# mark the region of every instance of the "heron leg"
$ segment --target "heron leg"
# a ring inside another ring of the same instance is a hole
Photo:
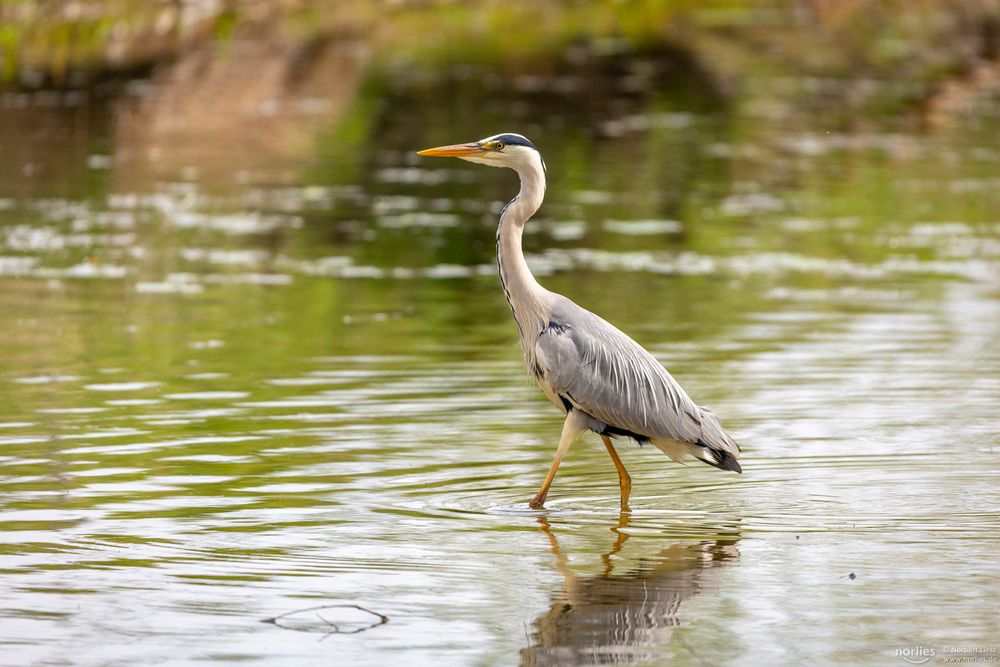
[[[622,548],[624,544],[630,536],[629,533],[622,531],[630,524],[630,515],[626,509],[623,509],[619,516],[618,526],[610,530],[617,534],[617,539],[608,552],[601,557],[605,565],[605,569],[603,575],[606,578],[611,576],[614,566],[614,562],[612,559]]]
[[[564,423],[557,452],[544,481],[538,492],[528,504],[533,509],[539,509],[543,507],[547,494],[562,460],[569,449],[573,441],[587,428],[585,418],[573,409],[568,415]]]
[[[613,444],[608,436],[602,435],[602,439],[609,454],[617,470],[619,478],[621,499],[621,511],[629,511],[628,501],[631,493],[631,478],[618,455]]]

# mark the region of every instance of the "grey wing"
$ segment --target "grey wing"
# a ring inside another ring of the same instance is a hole
[[[536,355],[545,379],[556,394],[601,422],[645,437],[677,440],[737,454],[739,446],[723,429],[714,413],[695,404],[683,389],[652,355],[626,335],[604,320],[566,299],[560,299],[552,308],[552,321],[536,340]]]

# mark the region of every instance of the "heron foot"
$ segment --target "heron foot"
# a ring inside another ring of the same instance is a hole
[[[534,509],[543,509],[545,500],[544,496],[535,496],[529,503],[529,508]]]
[[[631,492],[632,486],[630,477],[627,472],[619,478],[620,486],[620,506],[622,511],[630,511],[629,500]]]
[[[622,502],[621,507],[623,512],[631,512],[632,510],[628,503],[628,498],[632,493],[632,485],[631,481],[626,482],[626,480],[619,480],[623,483],[621,484]]]

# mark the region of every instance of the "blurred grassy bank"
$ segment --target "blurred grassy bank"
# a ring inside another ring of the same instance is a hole
[[[623,40],[633,47],[665,42],[698,43],[704,48],[745,49],[749,55],[765,55],[774,63],[798,73],[883,76],[927,84],[970,73],[1000,55],[1000,0],[890,0],[878,3],[859,0],[740,1],[644,0],[629,2],[536,2],[487,0],[464,2],[321,2],[314,0],[8,0],[0,5],[0,72],[3,80],[24,86],[77,85],[110,72],[148,69],[181,57],[185,51],[211,43],[221,48],[240,33],[278,29],[286,40],[302,44],[333,35],[348,35],[372,45],[382,58],[435,61],[512,61],[558,52],[579,40]]]

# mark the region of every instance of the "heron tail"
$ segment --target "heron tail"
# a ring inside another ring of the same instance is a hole
[[[697,445],[698,451],[693,455],[697,458],[707,464],[722,470],[730,470],[738,473],[742,473],[742,469],[736,456],[730,452],[722,449],[714,448],[701,442]]]
[[[673,439],[665,439],[653,438],[652,443],[671,458],[679,463],[684,463],[688,457],[693,457],[707,464],[722,470],[730,470],[742,474],[742,468],[737,458],[740,447],[734,442],[731,451],[727,448],[710,445],[700,439],[697,443],[686,442]]]
[[[711,466],[724,470],[730,470],[742,474],[742,469],[738,461],[740,446],[724,429],[717,415],[709,408],[705,406],[700,406],[702,436],[692,447],[694,456]]]

